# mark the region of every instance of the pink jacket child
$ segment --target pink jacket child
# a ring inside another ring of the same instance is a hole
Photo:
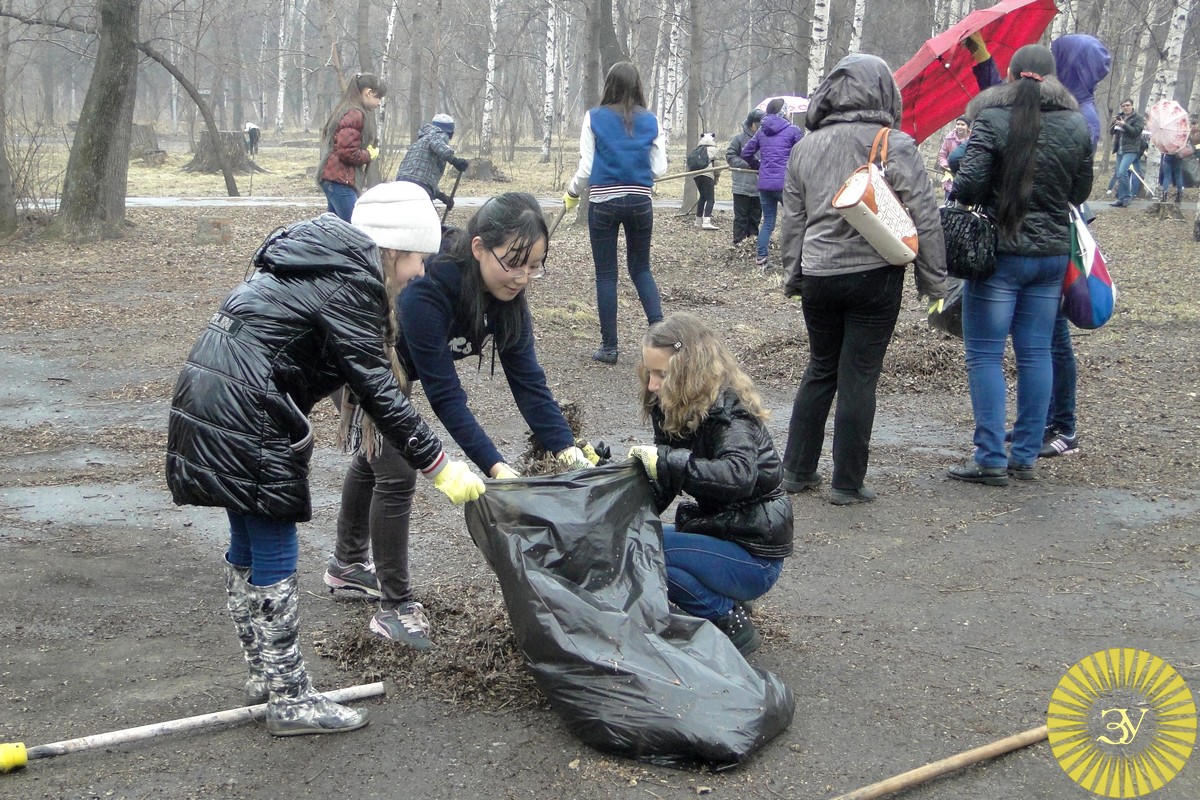
[[[938,166],[943,170],[942,179],[942,187],[945,194],[949,194],[953,184],[949,160],[950,154],[958,147],[967,141],[970,135],[970,130],[966,117],[960,117],[956,120],[954,128],[944,139],[939,150],[937,161]]]

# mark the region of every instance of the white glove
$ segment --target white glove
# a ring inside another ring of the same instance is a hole
[[[588,457],[584,450],[576,446],[572,446],[563,450],[556,454],[556,460],[570,471],[588,469],[594,466],[594,462]]]

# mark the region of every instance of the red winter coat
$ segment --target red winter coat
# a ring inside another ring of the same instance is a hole
[[[332,147],[324,162],[318,181],[329,181],[347,185],[358,190],[361,185],[361,179],[356,181],[356,170],[367,165],[371,159],[363,141],[364,114],[360,109],[352,108],[341,117],[332,138]]]

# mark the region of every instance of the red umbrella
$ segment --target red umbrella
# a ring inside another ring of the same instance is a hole
[[[974,59],[961,42],[973,33],[980,33],[1001,75],[1005,74],[1013,53],[1021,47],[1037,41],[1058,11],[1054,0],[1002,0],[993,6],[972,12],[951,28],[926,42],[909,61],[895,71],[894,77],[902,95],[903,107],[901,129],[921,142],[963,113],[969,100],[980,92],[973,73]]]

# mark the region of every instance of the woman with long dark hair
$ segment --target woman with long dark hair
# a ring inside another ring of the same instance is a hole
[[[386,84],[373,73],[358,73],[349,81],[341,99],[328,118],[322,130],[321,160],[318,169],[318,182],[327,199],[328,211],[349,223],[358,195],[380,182],[376,160],[378,156],[378,131],[374,112],[380,105],[387,92]]]
[[[531,281],[543,277],[548,250],[548,229],[537,199],[526,193],[509,192],[490,199],[475,214],[447,252],[428,261],[426,277],[413,281],[400,296],[397,304],[400,327],[395,349],[407,378],[421,384],[431,408],[465,455],[490,477],[503,479],[517,476],[471,410],[454,362],[472,356],[482,361],[490,348],[493,367],[498,358],[516,407],[544,449],[556,453],[565,467],[591,467],[549,389],[535,353],[531,315],[525,291]],[[416,474],[406,457],[384,441],[379,458],[355,457],[344,483],[336,546],[325,575],[325,585],[380,599],[381,607],[369,627],[379,637],[421,650],[431,648],[431,625],[410,584],[408,560],[409,528]]]
[[[995,220],[999,234],[996,272],[985,281],[968,281],[964,292],[963,325],[970,394],[975,418],[974,458],[948,472],[953,479],[993,485],[1007,485],[1010,476],[1023,480],[1035,479],[1035,464],[1042,446],[1052,384],[1050,346],[1071,244],[1069,205],[1085,202],[1093,185],[1092,143],[1088,125],[1071,93],[1055,78],[1056,65],[1049,48],[1031,44],[1015,52],[1004,83],[978,95],[967,108],[973,130],[952,188],[959,202],[983,206]],[[1010,333],[1017,362],[1017,414],[1009,453],[1005,451],[1006,387],[1003,369],[1004,350]]]
[[[578,206],[582,184],[589,183],[589,230],[597,283],[597,304],[602,344],[591,358],[606,364],[618,363],[617,301],[617,241],[619,228],[624,227],[628,270],[649,324],[662,320],[661,299],[650,266],[650,247],[653,224],[651,192],[655,178],[667,172],[665,140],[656,117],[647,108],[640,75],[633,63],[619,62],[607,72],[600,106],[586,112],[580,136],[580,162],[562,200],[568,211]]]

